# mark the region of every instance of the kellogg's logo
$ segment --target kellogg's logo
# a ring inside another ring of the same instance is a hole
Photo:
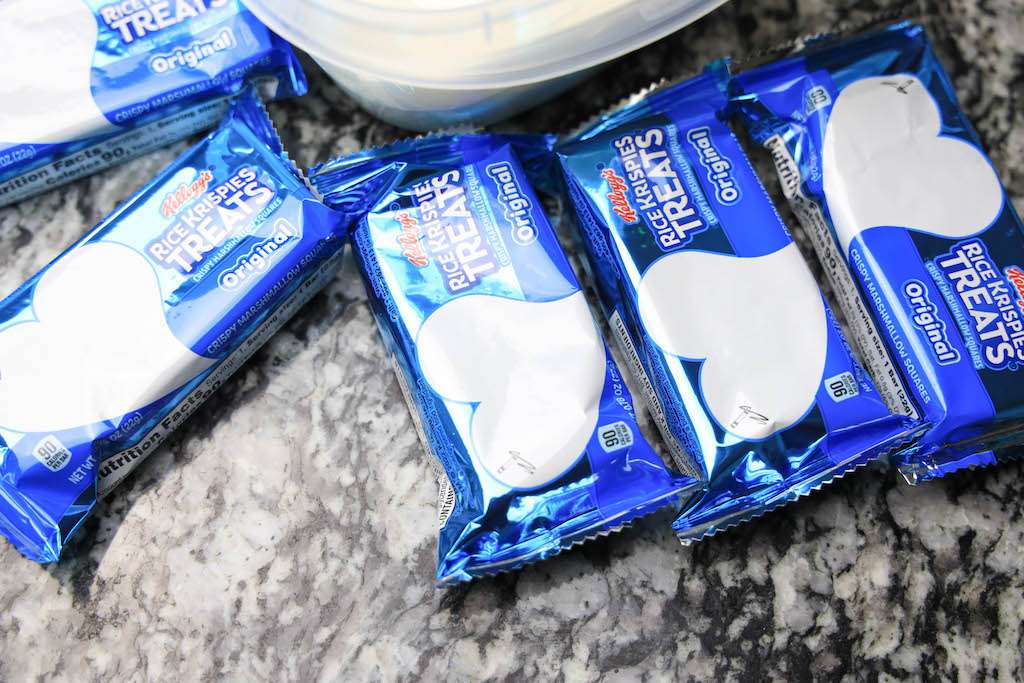
[[[401,211],[395,217],[400,227],[400,231],[396,238],[403,250],[403,256],[413,265],[419,268],[427,266],[430,262],[420,242],[421,233],[418,221],[406,211]]]
[[[1009,266],[1004,271],[1006,278],[1016,291],[1018,298],[1016,304],[1024,311],[1024,270],[1017,266]]]
[[[606,180],[610,191],[606,195],[611,202],[613,211],[626,223],[636,223],[638,219],[637,213],[630,203],[627,194],[627,185],[625,179],[620,176],[611,168],[605,168],[601,173],[602,178]]]
[[[167,194],[161,206],[161,213],[165,218],[170,218],[177,214],[181,209],[193,199],[205,193],[214,177],[210,170],[202,170],[191,183],[183,183],[174,191]]]

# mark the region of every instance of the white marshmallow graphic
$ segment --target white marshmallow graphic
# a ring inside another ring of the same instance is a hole
[[[2,0],[0,4],[0,44],[3,48],[3,57],[0,61],[0,141],[10,143],[41,144],[65,142],[115,129],[96,104],[91,91],[91,69],[98,31],[95,17],[82,0]]]
[[[763,439],[798,422],[812,405],[823,375],[827,346],[827,318],[821,294],[795,243],[770,254],[752,259],[697,251],[678,251],[655,262],[644,275],[638,288],[638,303],[642,324],[662,351],[687,359],[703,361],[699,384],[708,407],[718,423],[733,435],[749,439]]]
[[[478,404],[472,418],[471,434],[477,458],[494,478],[512,488],[537,488],[562,474],[578,460],[596,427],[605,375],[605,348],[581,291],[560,300],[542,303],[527,302],[487,295],[469,295],[452,300],[433,313],[422,326],[417,340],[419,364],[432,388],[445,399]]]
[[[897,226],[951,238],[967,237],[983,230],[997,218],[1004,200],[999,178],[981,151],[960,139],[940,136],[941,114],[922,81],[909,74],[864,78],[845,87],[837,97],[827,126],[823,150],[823,180],[825,193],[842,247],[847,251],[853,238],[865,230],[876,226]]]
[[[51,432],[115,419],[144,406],[185,384],[213,362],[194,353],[173,335],[165,319],[159,286],[154,272],[143,257],[124,245],[100,242],[82,246],[64,257],[43,275],[34,292],[33,305],[36,321],[18,324],[0,331],[0,427],[19,432]]]

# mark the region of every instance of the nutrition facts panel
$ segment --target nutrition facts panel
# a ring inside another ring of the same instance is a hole
[[[775,163],[784,193],[811,240],[838,302],[850,327],[853,340],[882,397],[892,412],[917,419],[918,413],[912,402],[863,299],[860,295],[845,258],[839,251],[820,208],[803,194],[799,169],[780,136],[775,136],[764,143]]]

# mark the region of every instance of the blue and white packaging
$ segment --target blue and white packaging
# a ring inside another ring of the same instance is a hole
[[[637,517],[671,503],[697,484],[690,478],[670,475],[637,428],[629,391],[605,345],[576,278],[513,147],[542,167],[550,152],[545,139],[460,134],[421,139],[327,163],[313,170],[312,180],[330,205],[360,219],[353,231],[354,251],[367,285],[371,304],[422,438],[439,465],[440,521],[437,580],[452,583],[516,568],[618,528]]]
[[[54,562],[97,501],[122,480],[213,392],[336,272],[345,241],[342,216],[323,205],[285,154],[257,95],[251,89],[239,96],[223,123],[112,214],[0,304],[0,530],[22,554],[38,562]]]
[[[733,79],[734,105],[754,139],[772,153],[786,194],[810,235],[856,334],[865,361],[896,411],[921,418],[931,428],[919,441],[896,455],[900,469],[911,483],[927,480],[960,468],[992,464],[1024,443],[1024,382],[1018,372],[1024,363],[1024,228],[938,60],[921,26],[904,23],[848,40],[814,43],[803,53],[738,75]]]
[[[227,107],[226,97],[239,92],[248,78],[266,82],[265,93],[281,96],[305,94],[305,77],[289,45],[267,29],[237,0],[5,0],[0,3],[0,42],[5,52],[0,64],[0,207],[106,168],[213,126],[222,119]]]
[[[680,469],[697,474],[707,489],[684,508],[673,526],[682,541],[691,541],[720,531],[805,495],[881,454],[907,435],[909,421],[890,413],[869,377],[856,362],[809,269],[728,126],[717,115],[727,107],[718,65],[694,79],[664,88],[602,118],[556,148],[593,278],[619,345],[646,392],[650,409]]]

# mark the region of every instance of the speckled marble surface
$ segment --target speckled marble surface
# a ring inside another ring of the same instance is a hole
[[[60,566],[37,567],[0,545],[0,680],[128,680],[560,679],[758,680],[935,678],[1019,680],[1024,677],[1024,468],[1016,464],[908,489],[887,472],[861,471],[815,497],[687,549],[674,542],[667,514],[643,520],[636,528],[518,572],[445,591],[433,587],[436,490],[364,299],[362,285],[351,268],[307,307],[168,443],[103,504]],[[887,1],[735,0],[695,25],[628,58],[547,106],[518,118],[514,125],[530,130],[563,129],[662,75],[684,75],[718,55],[746,53],[891,7]],[[1024,1],[931,0],[905,6],[927,14],[944,62],[1020,208],[1024,201]],[[0,294],[10,291],[182,151],[183,144],[0,212]],[[399,133],[360,111],[311,66],[312,95],[270,107],[293,156],[304,164],[392,139]]]

